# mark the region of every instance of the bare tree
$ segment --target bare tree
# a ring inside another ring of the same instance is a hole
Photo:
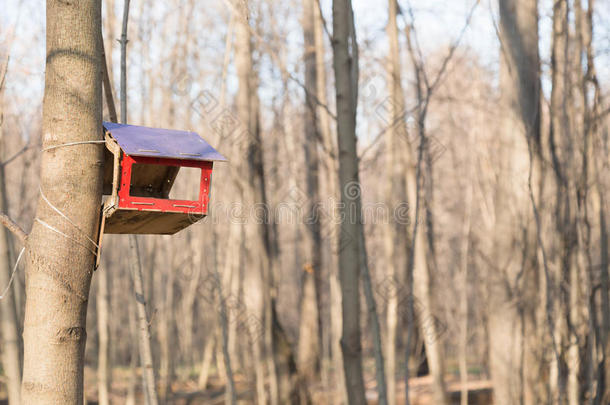
[[[158,405],[158,399],[156,387],[156,380],[151,347],[151,340],[149,322],[149,318],[147,313],[142,272],[142,267],[138,245],[137,235],[129,235],[130,261],[130,266],[133,285],[133,299],[135,300],[138,329],[138,343],[146,403],[148,405]],[[120,41],[121,47],[121,78],[120,82],[121,96],[121,123],[127,123],[127,42],[128,44],[127,34],[130,0],[125,0],[122,25],[122,32]]]
[[[43,102],[43,151],[41,167],[41,187],[35,222],[27,241],[26,284],[27,299],[24,326],[24,371],[22,387],[22,402],[30,404],[82,404],[84,355],[86,337],[85,324],[90,283],[93,272],[98,224],[101,206],[103,145],[91,143],[102,140],[101,127],[102,101],[100,73],[100,50],[101,1],[67,3],[55,0],[47,0],[47,65],[45,76],[45,94]],[[86,142],[68,146],[63,145],[71,142]]]
[[[254,359],[256,363],[257,393],[259,403],[266,403],[263,382],[265,365],[268,371],[270,400],[272,405],[283,403],[298,395],[299,390],[294,357],[285,333],[277,317],[276,306],[277,292],[276,279],[279,272],[277,231],[275,222],[269,218],[270,206],[266,188],[260,120],[260,102],[257,94],[258,80],[252,57],[252,31],[249,20],[250,14],[246,4],[240,3],[238,7],[237,22],[235,32],[235,62],[239,84],[236,100],[238,118],[245,128],[240,135],[245,150],[246,164],[242,168],[248,181],[244,186],[244,199],[248,207],[263,207],[262,217],[257,220],[253,219],[247,224],[248,246],[248,262],[260,269],[260,273],[252,281],[260,288],[259,292],[249,288],[251,306],[259,316],[263,327],[262,340],[254,341]]]
[[[320,200],[318,142],[320,138],[316,99],[317,99],[317,75],[315,37],[315,17],[314,12],[317,7],[315,0],[304,0],[302,21],[304,41],[305,83],[305,104],[304,125],[305,135],[304,146],[305,160],[307,167],[306,193],[309,197],[305,220],[307,228],[306,240],[307,246],[305,254],[306,262],[304,266],[300,317],[298,363],[300,372],[310,388],[319,377],[320,368],[322,320],[322,306],[320,296],[322,292],[322,269],[321,262],[322,242],[319,217],[316,211]]]
[[[542,337],[537,334],[537,299],[539,279],[537,269],[537,228],[532,220],[530,202],[528,196],[528,174],[533,168],[535,183],[539,178],[539,159],[528,160],[528,144],[532,147],[532,156],[539,157],[540,145],[540,97],[537,0],[499,1],[500,12],[501,69],[500,74],[501,107],[503,112],[502,150],[497,160],[499,173],[494,198],[494,209],[496,220],[493,244],[495,260],[500,270],[490,273],[489,334],[490,365],[494,388],[495,399],[498,404],[511,404],[523,398],[528,403],[536,403],[535,385],[539,377],[536,366],[535,351]],[[552,298],[551,294],[547,294],[547,305]],[[519,245],[525,246],[522,250],[517,249]]]
[[[342,209],[345,213],[339,236],[339,264],[343,319],[341,345],[347,394],[349,404],[357,405],[366,403],[363,377],[360,321],[360,298],[359,294],[360,276],[360,194],[356,145],[356,124],[358,72],[357,46],[353,29],[353,14],[351,0],[334,0],[332,5],[333,15],[333,63],[335,75],[337,113],[337,124],[339,156],[339,179]]]
[[[386,29],[389,45],[389,52],[387,58],[388,89],[390,95],[388,99],[390,112],[388,119],[389,127],[385,132],[386,186],[384,199],[388,207],[396,207],[406,198],[405,175],[405,157],[411,153],[411,146],[407,144],[406,111],[401,80],[401,70],[399,41],[397,23],[398,4],[396,0],[388,0],[388,21]],[[406,268],[406,249],[400,248],[407,245],[406,230],[404,226],[397,224],[394,218],[388,218],[384,231],[384,246],[386,257],[386,277],[398,286],[404,279],[397,270]],[[385,358],[386,364],[386,373],[388,384],[388,404],[396,404],[396,345],[398,322],[398,294],[390,294],[387,298]]]
[[[21,361],[21,343],[19,321],[17,311],[15,296],[9,288],[13,277],[13,265],[10,252],[11,247],[9,231],[3,227],[0,231],[0,284],[2,289],[6,286],[7,290],[0,302],[2,341],[2,363],[7,379],[6,385],[10,404],[20,404],[21,376],[22,372]],[[5,63],[0,66],[0,144],[0,151],[3,152],[5,144],[4,133],[2,126],[4,122],[4,114],[3,107],[4,103],[3,96],[9,60],[7,56]],[[4,163],[0,167],[0,212],[8,212],[8,201],[6,189]],[[0,154],[4,160],[4,153]]]

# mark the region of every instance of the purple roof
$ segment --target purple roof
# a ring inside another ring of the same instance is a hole
[[[116,140],[123,151],[128,155],[136,156],[155,157],[190,160],[213,161],[226,161],[226,159],[195,132],[153,128],[107,122],[103,122],[103,126],[112,136]]]

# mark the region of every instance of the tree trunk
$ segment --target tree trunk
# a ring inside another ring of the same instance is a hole
[[[424,157],[429,155],[427,143],[426,126],[426,116],[432,90],[424,86],[425,79],[422,62],[417,60],[412,42],[410,27],[406,27],[407,44],[411,61],[415,71],[416,92],[418,104],[416,109],[418,138],[417,158],[414,164],[408,143],[405,155],[405,173],[407,193],[407,200],[411,205],[408,210],[409,218],[409,225],[413,226],[407,271],[407,286],[408,290],[407,299],[408,310],[406,370],[405,376],[406,398],[407,404],[409,400],[408,393],[409,360],[414,333],[414,328],[416,321],[421,334],[425,348],[426,359],[432,379],[433,398],[436,404],[447,404],[447,397],[444,376],[444,359],[442,343],[439,336],[438,325],[434,316],[434,303],[431,288],[431,266],[428,255],[425,229],[420,229],[420,225],[427,225],[420,220],[422,211],[427,209],[425,202],[422,197]],[[415,307],[416,301],[418,305],[417,312]]]
[[[461,234],[460,249],[460,273],[462,278],[460,300],[460,315],[461,320],[459,342],[459,369],[461,389],[461,396],[460,401],[461,405],[468,405],[468,371],[467,354],[469,330],[469,307],[468,303],[469,295],[469,274],[468,270],[469,262],[469,253],[472,213],[473,187],[471,184],[467,184],[465,193],[464,204],[464,221]],[[473,165],[471,160],[469,160],[468,178],[472,179],[474,175]],[[472,136],[469,135],[468,144],[471,151],[474,146],[474,142],[472,142]]]
[[[21,338],[14,289],[10,287],[0,301],[2,342],[2,367],[7,380],[6,382],[9,404],[20,404],[21,377],[22,373],[21,362]],[[0,288],[8,288],[11,282],[11,275],[14,265],[11,261],[10,248],[11,250],[10,235],[8,230],[3,226],[0,232]],[[0,166],[0,212],[8,213],[8,200],[7,198],[4,166]],[[4,150],[4,141],[2,125],[3,121],[3,111],[0,109],[0,150]],[[2,88],[0,83],[0,97],[2,96]],[[1,84],[4,78],[0,77]],[[2,100],[0,100],[0,106],[2,106]]]
[[[148,317],[147,313],[142,272],[142,266],[138,246],[137,235],[129,235],[130,266],[133,283],[138,330],[138,343],[145,399],[147,405],[158,405],[158,399],[156,385],[156,380],[151,345],[151,340]],[[130,0],[125,0],[124,5],[122,28],[122,32],[120,41],[121,47],[121,76],[120,80],[121,98],[121,123],[127,124],[127,50],[128,18],[129,14]]]
[[[262,165],[260,150],[260,135],[258,131],[258,108],[256,96],[255,72],[252,65],[251,42],[249,20],[249,11],[246,4],[239,4],[236,17],[235,36],[235,64],[239,85],[236,98],[236,102],[238,119],[244,127],[241,141],[246,145],[239,145],[246,150],[247,163],[240,168],[240,173],[248,173],[249,181],[244,192],[244,202],[251,205],[261,201],[259,194],[260,188],[260,177]],[[269,294],[268,287],[269,264],[265,249],[263,233],[260,225],[248,223],[246,227],[246,240],[249,240],[246,263],[253,265],[257,271],[246,273],[244,282],[253,288],[244,289],[245,304],[249,311],[255,316],[259,323],[258,327],[262,328],[264,313],[264,296]],[[264,340],[261,335],[270,332],[264,329],[255,339],[251,339],[255,370],[257,397],[258,404],[263,405],[267,404],[267,395],[265,391],[264,354]],[[252,335],[257,332],[253,326],[246,331]]]
[[[348,401],[349,405],[362,405],[366,403],[363,377],[360,321],[360,293],[359,289],[360,271],[359,239],[360,231],[360,190],[358,174],[358,161],[356,145],[357,73],[358,61],[354,54],[357,43],[351,42],[355,37],[350,34],[352,30],[352,11],[351,0],[334,0],[332,5],[333,17],[333,62],[335,75],[339,161],[339,179],[343,218],[339,238],[339,264],[343,319],[341,345]]]
[[[298,381],[295,368],[288,368],[281,374],[278,369],[295,362],[290,346],[282,347],[286,336],[275,316],[276,289],[275,280],[279,273],[277,231],[274,221],[269,218],[269,202],[266,189],[262,141],[260,131],[259,102],[257,93],[258,81],[252,58],[251,29],[249,23],[249,11],[246,4],[240,2],[238,20],[235,30],[235,43],[236,47],[235,62],[239,84],[236,101],[238,118],[244,127],[239,135],[244,144],[247,163],[244,168],[244,178],[248,178],[245,189],[245,198],[246,206],[254,208],[263,208],[256,210],[260,220],[247,222],[249,263],[260,268],[260,278],[256,277],[256,282],[261,283],[259,292],[248,289],[250,307],[258,318],[256,323],[262,323],[262,332],[260,341],[256,340],[253,344],[262,346],[254,349],[255,359],[259,350],[268,373],[270,400],[272,405],[278,405],[290,400],[290,396],[298,390]],[[265,395],[262,390],[263,370],[257,365],[257,384],[260,401]]]
[[[497,159],[498,175],[494,199],[494,208],[496,220],[493,239],[494,261],[499,268],[490,272],[489,333],[490,368],[494,389],[494,397],[497,405],[536,402],[536,387],[540,380],[539,369],[541,360],[539,354],[542,350],[536,324],[536,313],[538,309],[538,277],[537,251],[540,246],[532,236],[540,233],[532,216],[533,207],[528,197],[528,184],[539,186],[540,176],[540,97],[537,0],[503,0],[499,2],[500,12],[501,65],[500,70],[501,111],[503,116],[502,147]],[[528,159],[528,144],[533,158]],[[528,248],[517,250],[521,243]],[[528,182],[528,173],[532,173],[532,180]],[[530,186],[532,200],[534,191]],[[549,300],[553,294],[547,294]]]
[[[137,376],[139,345],[136,307],[137,302],[134,300],[129,300],[128,303],[129,336],[130,340],[129,345],[130,351],[129,372],[127,393],[125,405],[136,405],[137,397],[138,375]]]
[[[135,253],[131,258],[130,263],[132,278],[133,278],[134,298],[136,302],[138,333],[140,360],[143,376],[146,405],[159,405],[156,389],[156,381],[152,355],[149,321],[146,309],[146,302],[144,296],[144,288],[142,278],[142,268],[139,254],[137,236],[129,234],[130,252]]]
[[[205,390],[207,386],[208,379],[213,357],[215,347],[216,335],[215,333],[210,333],[204,347],[199,376],[197,385],[200,390]]]
[[[300,315],[298,345],[298,367],[301,377],[308,387],[311,387],[319,377],[319,360],[317,355],[319,355],[318,336],[318,331],[316,299],[316,292],[313,269],[309,267],[305,267],[303,271],[300,310]]]
[[[102,268],[98,274],[98,284],[96,305],[97,307],[97,321],[99,341],[98,356],[98,401],[100,405],[110,405],[110,393],[112,377],[112,369],[110,361],[110,302],[109,285],[110,281],[109,268]]]
[[[324,37],[323,22],[318,0],[315,0],[314,9],[314,35],[316,55],[317,97],[319,101],[317,112],[320,133],[322,137],[324,153],[321,165],[324,194],[329,197],[331,202],[335,202],[339,195],[336,139],[331,132],[330,123],[331,117],[326,109],[328,105]],[[325,244],[324,254],[325,262],[323,267],[328,269],[330,309],[330,327],[322,329],[323,342],[329,341],[329,348],[334,377],[334,381],[328,381],[329,386],[335,387],[339,394],[339,398],[334,398],[333,403],[342,404],[347,403],[347,394],[345,390],[345,379],[342,365],[343,363],[340,343],[341,331],[341,301],[338,274],[338,257],[332,247],[336,241]],[[336,216],[335,207],[333,205],[326,223],[326,234],[336,238],[338,227],[333,221]]]
[[[95,243],[97,238],[101,204],[103,144],[80,144],[43,151],[41,166],[41,197],[38,203],[35,222],[27,243],[26,280],[26,305],[24,327],[24,371],[22,387],[22,402],[28,404],[83,404],[83,376],[87,304],[95,257]],[[69,142],[97,141],[102,139],[101,121],[102,105],[100,66],[101,43],[99,35],[101,20],[101,1],[69,2],[47,0],[47,19],[45,93],[43,104],[43,149]]]
[[[405,121],[405,106],[401,78],[400,50],[398,36],[397,19],[398,5],[396,0],[388,0],[388,24],[386,29],[389,45],[389,52],[387,60],[388,90],[390,94],[388,125],[385,135],[386,182],[385,201],[391,213],[406,199],[405,174],[405,156],[410,156],[411,152]],[[404,269],[406,265],[406,249],[402,248],[407,245],[406,228],[396,222],[396,218],[390,215],[384,230],[384,243],[386,259],[386,278],[398,288],[405,280],[396,269]],[[386,375],[388,383],[388,404],[396,404],[396,342],[398,323],[398,302],[399,298],[397,294],[388,294],[386,301],[387,306],[386,319]]]
[[[305,209],[305,223],[307,227],[305,258],[306,262],[303,269],[303,293],[301,302],[298,357],[299,372],[306,386],[311,388],[319,378],[320,366],[322,318],[322,306],[320,297],[322,292],[322,272],[321,259],[322,243],[319,218],[316,212],[320,197],[318,153],[319,126],[317,114],[317,73],[314,22],[314,7],[318,8],[315,0],[303,0],[303,16],[302,21],[304,40],[305,82],[305,112],[304,116],[306,177],[306,192],[309,197]]]

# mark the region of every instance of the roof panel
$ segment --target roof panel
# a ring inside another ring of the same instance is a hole
[[[121,148],[127,155],[190,160],[211,161],[226,161],[226,158],[219,153],[195,132],[153,128],[140,126],[103,122],[104,128],[111,133],[112,137],[116,140]]]

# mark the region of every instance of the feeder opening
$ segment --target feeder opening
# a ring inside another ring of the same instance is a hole
[[[138,163],[134,163],[132,167],[130,189],[130,195],[136,197],[164,198],[165,199],[169,198],[169,192],[173,184],[177,174],[180,168],[175,166],[170,166]]]
[[[199,194],[201,177],[202,173],[201,168],[189,167],[181,167],[177,174],[169,194],[169,198],[175,200],[184,200],[195,201],[199,200]],[[204,193],[208,191],[204,189]]]

